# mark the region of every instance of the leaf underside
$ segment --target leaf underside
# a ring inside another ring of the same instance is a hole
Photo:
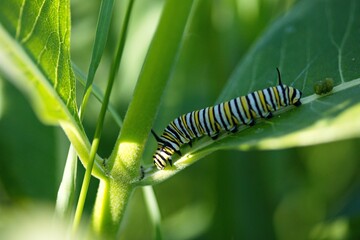
[[[74,146],[82,162],[87,163],[90,145],[77,114],[75,83],[75,79],[70,60],[70,4],[68,0],[63,1],[57,0],[51,1],[38,0],[34,1],[8,0],[2,3],[0,14],[0,74],[13,83],[27,95],[38,117],[45,123],[60,125],[63,129]],[[96,165],[94,172],[98,172],[100,165]],[[98,163],[102,161],[98,159]]]

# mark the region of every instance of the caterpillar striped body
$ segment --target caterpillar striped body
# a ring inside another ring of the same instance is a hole
[[[172,156],[175,152],[181,156],[180,148],[185,144],[191,145],[192,140],[206,135],[215,140],[222,131],[236,132],[239,125],[243,124],[253,126],[256,118],[271,118],[273,112],[281,109],[290,105],[300,106],[302,93],[301,91],[295,88],[282,84],[280,72],[277,68],[278,76],[278,85],[261,90],[256,91],[230,100],[216,105],[184,114],[173,120],[164,130],[161,136],[157,136],[153,129],[152,132],[157,141],[158,145],[153,157],[154,164],[160,170],[164,169],[168,163],[172,166]]]

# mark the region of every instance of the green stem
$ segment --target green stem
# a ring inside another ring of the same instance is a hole
[[[116,57],[111,67],[109,79],[101,109],[98,119],[94,137],[91,147],[89,160],[82,185],[77,207],[76,210],[74,219],[73,230],[76,231],[80,223],[81,218],[91,177],[91,174],[94,163],[94,161],[100,141],[101,136],[106,112],[109,103],[110,95],[112,90],[116,75],[118,71],[124,47],[125,43],[126,35],[131,12],[134,0],[130,0],[127,11],[125,16],[124,23],[121,33],[117,52]]]
[[[98,190],[97,195],[95,206],[92,218],[92,229],[99,239],[116,239],[116,235],[118,232],[120,225],[120,221],[124,213],[130,197],[133,191],[134,187],[126,181],[120,181],[110,178],[108,179],[101,179]]]
[[[123,172],[131,170],[132,177],[138,177],[140,166],[139,162],[148,136],[161,101],[162,93],[163,93],[177,59],[177,54],[182,43],[182,39],[186,24],[190,14],[193,0],[185,0],[178,4],[178,2],[173,0],[168,0],[165,4],[163,12],[157,29],[148,52],[134,92],[133,97],[123,122],[123,127],[117,140],[113,153],[109,159],[107,167],[114,178],[118,175],[121,176]]]
[[[158,26],[149,49],[130,104],[124,120],[122,128],[114,149],[107,163],[106,167],[111,177],[110,179],[100,179],[101,190],[99,190],[97,195],[93,220],[93,227],[97,234],[109,238],[115,238],[121,223],[129,198],[140,175],[140,161],[144,147],[156,114],[160,104],[162,94],[176,62],[179,49],[182,43],[182,39],[185,29],[193,4],[193,0],[183,0],[180,5],[179,2],[174,0],[167,0],[164,7]],[[106,190],[111,191],[105,193]]]
[[[146,187],[142,187],[144,197],[148,212],[152,223],[153,223],[155,230],[155,239],[160,240],[164,237],[162,237],[161,224],[161,216],[160,211],[156,197],[152,186],[144,186]]]

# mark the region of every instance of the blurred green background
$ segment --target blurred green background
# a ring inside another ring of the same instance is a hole
[[[359,140],[349,140],[315,146],[277,151],[221,151],[206,157],[174,177],[154,187],[162,216],[164,239],[359,239],[360,207]],[[287,0],[198,0],[176,66],[164,97],[154,128],[158,133],[174,118],[183,113],[213,104],[217,99],[223,87],[237,64],[263,31],[278,17],[284,14],[296,2]],[[0,79],[0,216],[0,232],[22,213],[42,212],[38,208],[50,213],[55,203],[57,190],[60,182],[69,143],[60,128],[45,126],[37,120],[27,100],[8,82]],[[123,117],[131,99],[132,93],[148,47],[163,5],[164,0],[136,0],[130,24],[130,30],[119,75],[112,94],[112,103]],[[90,59],[100,1],[85,2],[81,0],[72,0],[72,33],[71,42],[73,62],[86,72]],[[154,235],[141,189],[137,189],[130,202],[122,230],[122,239],[151,239]],[[127,1],[117,1],[114,11],[114,19],[104,58],[96,77],[96,84],[104,88]],[[109,156],[118,133],[118,127],[108,115],[99,152],[102,157]],[[90,139],[94,131],[100,104],[92,98],[85,116],[85,127]],[[151,156],[156,146],[155,140],[151,136],[143,160],[145,164],[151,163]],[[93,179],[86,208],[89,217],[97,185],[97,180]],[[79,182],[84,171],[79,165]],[[77,89],[80,97],[83,89],[80,84]]]

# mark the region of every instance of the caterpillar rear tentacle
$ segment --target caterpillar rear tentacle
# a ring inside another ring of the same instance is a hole
[[[268,119],[272,117],[272,112],[279,110],[290,105],[301,106],[301,100],[302,92],[294,87],[287,86],[282,83],[279,69],[277,67],[278,79],[278,85],[250,93],[213,106],[198,110],[182,115],[171,122],[164,130],[160,137],[152,130],[151,130],[158,144],[157,149],[153,156],[154,163],[159,170],[164,169],[168,163],[172,166],[172,156],[175,152],[181,156],[180,149],[184,144],[192,145],[192,140],[207,135],[216,140],[221,131],[236,132],[239,125],[243,125],[254,126],[256,118],[264,118]]]

